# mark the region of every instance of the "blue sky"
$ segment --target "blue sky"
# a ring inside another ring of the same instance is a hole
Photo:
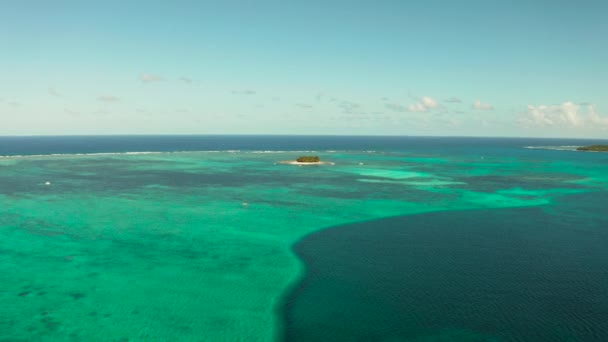
[[[22,1],[1,1],[0,22],[0,135],[44,134],[326,134],[608,137],[608,1],[599,1],[249,1],[164,1],[161,5],[145,1]]]

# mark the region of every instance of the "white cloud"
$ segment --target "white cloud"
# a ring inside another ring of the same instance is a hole
[[[491,104],[483,103],[479,100],[476,100],[473,105],[473,108],[477,110],[493,110],[494,108]]]
[[[425,96],[423,98],[422,96],[421,102],[425,107],[430,109],[432,108],[436,108],[438,105],[437,101],[431,97]]]
[[[406,108],[403,106],[398,104],[388,103],[384,105],[386,106],[385,107],[391,110],[399,112],[404,112]]]
[[[48,89],[48,93],[52,96],[57,97],[61,97],[61,93],[60,93],[53,87],[49,87]]]
[[[565,127],[569,128],[598,127],[608,128],[608,117],[601,116],[593,105],[582,106],[571,102],[565,102],[558,105],[528,105],[523,117],[520,122],[525,126],[550,127]]]
[[[438,102],[434,99],[428,96],[424,96],[416,103],[408,106],[408,111],[413,112],[426,112],[430,109],[433,109],[438,107]]]
[[[361,107],[362,106],[358,103],[346,100],[342,100],[337,106],[343,109],[343,111],[347,111],[347,112],[355,110]]]
[[[245,90],[234,90],[233,89],[232,94],[239,95],[255,95],[256,93],[256,91],[254,90],[247,89]]]
[[[185,83],[190,84],[193,82],[193,79],[192,79],[188,77],[180,77],[179,80]]]
[[[600,116],[596,109],[594,105],[589,105],[588,108],[588,115],[589,115],[588,119],[592,124],[597,125],[604,127],[608,127],[608,117],[604,117]]]
[[[140,75],[140,81],[146,83],[160,82],[164,80],[163,78],[157,75],[152,74],[148,73],[144,73]]]
[[[103,95],[98,97],[98,100],[104,102],[116,102],[120,101],[120,99],[114,96],[110,95]]]
[[[452,98],[449,98],[445,100],[444,101],[444,102],[449,103],[462,103],[462,100],[460,98],[454,97],[450,97]]]
[[[408,110],[411,112],[426,112],[428,109],[421,103],[417,103],[408,106]]]

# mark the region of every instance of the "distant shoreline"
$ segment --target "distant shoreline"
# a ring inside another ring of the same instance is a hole
[[[579,147],[578,146],[577,151],[596,152],[608,152],[608,145],[591,145],[589,146],[585,146]]]

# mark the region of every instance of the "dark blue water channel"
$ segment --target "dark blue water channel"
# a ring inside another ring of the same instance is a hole
[[[284,315],[286,328],[284,340],[293,341],[608,341],[608,197],[608,193],[599,192],[563,197],[553,205],[541,207],[439,212],[392,218],[331,228],[308,236],[295,246],[295,250],[308,266],[307,275],[285,300]]]

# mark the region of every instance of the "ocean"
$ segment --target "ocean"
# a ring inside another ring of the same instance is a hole
[[[596,140],[426,137],[267,136],[76,136],[68,137],[0,137],[0,341],[608,341],[608,170],[608,153],[576,152],[576,146],[595,144]],[[279,163],[305,155],[316,155],[333,164],[297,166]]]

